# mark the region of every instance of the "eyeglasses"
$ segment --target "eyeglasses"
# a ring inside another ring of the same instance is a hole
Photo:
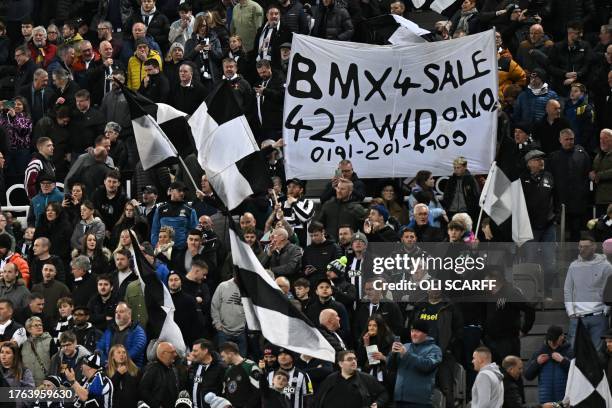
[[[32,323],[30,327],[43,327],[43,325],[39,323],[34,323],[33,325]]]

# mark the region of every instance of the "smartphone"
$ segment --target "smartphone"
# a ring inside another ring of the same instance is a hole
[[[335,174],[336,177],[342,177],[342,173],[340,169],[336,169]]]
[[[64,199],[70,201],[72,200],[72,196],[71,193],[65,193],[64,195]]]
[[[399,336],[394,336],[394,342],[402,343],[401,342],[401,337]]]
[[[15,106],[15,101],[13,100],[8,100],[4,102],[4,108],[7,109],[13,109]]]

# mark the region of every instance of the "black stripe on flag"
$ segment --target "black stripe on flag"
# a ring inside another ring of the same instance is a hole
[[[248,182],[251,187],[251,190],[255,193],[267,192],[272,186],[270,177],[261,177],[262,172],[266,173],[267,164],[261,151],[256,151],[235,162],[238,170]]]
[[[579,319],[576,331],[574,349],[574,353],[576,360],[575,365],[595,388],[604,378],[604,374],[602,369],[598,363],[598,354],[591,340],[590,336],[581,319]]]
[[[206,104],[208,109],[208,113],[215,121],[220,126],[225,123],[244,115],[244,113],[241,109],[232,87],[226,80],[221,80],[206,99]]]
[[[305,354],[318,358],[333,362],[335,361],[335,352],[333,348],[311,321],[291,303],[258,261],[250,246],[240,239],[233,220],[229,217],[230,229],[230,238],[232,258],[236,274],[236,282],[240,289],[247,325],[252,330],[261,330],[263,336],[272,343],[278,346],[287,348],[297,353]]]
[[[165,285],[161,281],[154,268],[144,256],[137,238],[134,232],[130,230],[131,239],[133,243],[134,265],[138,276],[141,281],[141,286],[144,286],[143,293],[148,316],[148,319],[146,331],[150,339],[157,339],[160,341],[167,341],[173,344],[180,355],[184,355],[186,349],[181,331],[174,320],[174,314],[175,308],[169,291]]]

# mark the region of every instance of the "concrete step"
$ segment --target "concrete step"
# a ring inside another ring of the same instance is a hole
[[[528,336],[521,338],[521,358],[526,360],[530,358],[542,345],[544,341],[544,336]]]
[[[530,386],[531,387],[526,387],[524,388],[526,403],[529,404],[538,403],[539,398],[538,393],[538,389],[539,388]]]
[[[536,313],[536,318],[534,324],[545,325],[558,325],[562,327],[567,328],[569,324],[569,319],[564,308],[563,310],[538,310]]]

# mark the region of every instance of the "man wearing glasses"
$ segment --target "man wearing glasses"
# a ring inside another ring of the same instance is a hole
[[[102,21],[98,23],[97,28],[99,42],[108,41],[112,46],[112,58],[118,60],[122,47],[122,40],[113,36],[113,28],[112,24],[108,21]]]
[[[81,378],[83,376],[79,362],[83,357],[89,356],[91,352],[81,345],[78,344],[76,335],[70,331],[65,331],[60,334],[59,341],[61,347],[57,353],[55,353],[51,359],[49,371],[49,375],[57,375],[62,379],[62,383],[67,381],[64,375],[64,371],[68,368],[74,369],[77,378]]]

